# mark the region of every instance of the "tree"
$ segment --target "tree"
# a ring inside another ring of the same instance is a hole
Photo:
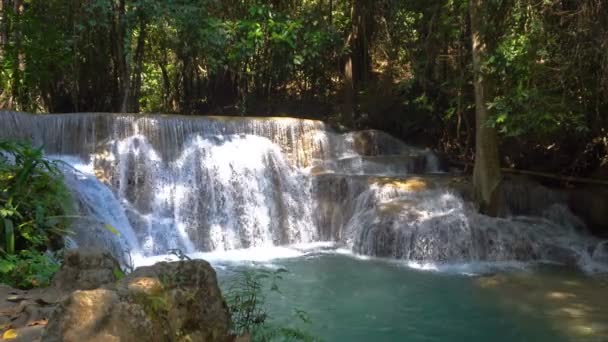
[[[346,45],[349,51],[344,66],[344,97],[343,118],[348,125],[353,126],[355,117],[354,108],[355,93],[360,84],[368,81],[372,66],[369,48],[371,39],[373,34],[373,2],[369,0],[353,0],[351,11],[351,30],[346,41]]]
[[[479,207],[480,212],[492,216],[500,216],[503,210],[500,165],[496,129],[490,125],[491,114],[488,104],[493,98],[491,79],[484,68],[490,49],[490,45],[484,31],[484,21],[485,0],[470,0],[469,8],[470,14],[472,50],[474,73],[476,132],[475,160],[473,176],[475,199]]]

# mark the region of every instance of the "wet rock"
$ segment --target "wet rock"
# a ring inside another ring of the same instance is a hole
[[[605,241],[598,243],[593,252],[592,256],[594,261],[604,264],[608,265],[608,241]]]
[[[589,186],[578,188],[570,192],[569,204],[575,214],[583,219],[594,234],[603,237],[608,237],[608,215],[605,214],[608,212],[608,190],[603,187],[594,187]]]
[[[92,290],[74,292],[60,304],[49,320],[49,325],[42,340],[48,342],[63,341],[67,342],[76,341],[224,341],[230,340],[229,328],[230,319],[227,307],[218,286],[215,272],[207,262],[199,260],[171,263],[160,263],[153,266],[140,268],[116,283]]]
[[[544,254],[544,259],[559,263],[568,266],[576,266],[578,263],[579,256],[571,249],[566,248],[562,246],[556,245],[547,245],[542,249]]]
[[[52,286],[60,291],[69,292],[76,290],[91,290],[116,281],[121,269],[119,263],[114,259],[110,253],[99,249],[76,249],[66,251],[64,258],[64,262],[61,268],[54,276],[52,282]]]

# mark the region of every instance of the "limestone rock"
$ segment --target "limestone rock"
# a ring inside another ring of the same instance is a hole
[[[227,306],[223,298],[217,282],[215,271],[205,260],[191,260],[187,261],[168,263],[158,263],[153,266],[139,268],[119,282],[117,289],[123,296],[126,290],[130,298],[143,300],[158,299],[165,304],[164,308],[155,309],[165,316],[169,331],[180,332],[189,336],[194,341],[218,341],[227,339],[230,323],[230,317]],[[149,304],[144,303],[149,311]]]
[[[147,317],[143,308],[134,303],[122,302],[116,292],[108,289],[96,289],[85,291],[76,291],[63,301],[53,315],[52,315],[42,341],[55,342],[88,341],[92,342],[113,341],[161,341],[160,327],[155,327]],[[157,339],[144,337],[156,335]]]
[[[109,285],[93,290],[74,292],[60,304],[50,319],[48,328],[42,340],[46,342],[107,341],[127,342],[132,341],[230,341],[230,318],[227,307],[218,286],[215,272],[207,262],[199,260],[168,263],[160,263],[153,266],[139,268],[113,285]]]
[[[76,249],[66,251],[64,258],[64,262],[61,268],[53,277],[52,286],[62,291],[69,292],[76,290],[91,290],[117,281],[117,275],[121,269],[119,264],[112,256],[109,252],[97,249]]]

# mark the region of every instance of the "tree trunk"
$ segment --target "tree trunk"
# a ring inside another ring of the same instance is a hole
[[[355,122],[355,116],[354,107],[355,95],[360,83],[368,81],[371,70],[371,60],[369,52],[369,44],[373,31],[373,20],[372,1],[368,0],[353,0],[351,11],[351,32],[347,38],[346,45],[350,50],[344,66],[344,102],[342,112],[344,123],[352,127]]]
[[[368,0],[354,0],[351,13],[352,29],[351,35],[349,40],[353,65],[353,77],[356,89],[356,82],[364,82],[368,81],[372,66],[369,50],[369,43],[373,34],[373,14],[372,1]]]
[[[5,47],[8,43],[8,36],[7,9],[9,5],[7,0],[0,0],[0,60],[4,60]]]
[[[23,10],[23,5],[22,0],[13,0],[13,18],[10,31],[9,40],[10,41],[12,37],[12,56],[11,58],[13,63],[12,78],[12,93],[9,100],[9,107],[18,110],[24,110],[25,102],[23,79],[25,68],[25,57],[22,50],[22,40],[20,28],[20,20]]]
[[[142,80],[143,64],[145,48],[146,28],[146,22],[142,17],[140,20],[140,26],[135,53],[134,69],[131,82],[131,86],[129,103],[129,107],[128,109],[130,112],[137,113],[140,111],[139,105],[139,101],[141,90]]]
[[[6,56],[8,44],[9,31],[8,14],[7,12],[10,5],[9,0],[0,0],[0,61],[6,60],[7,56]],[[4,107],[8,107],[8,102],[6,98],[9,92],[9,89],[3,89],[0,83],[0,108]]]
[[[170,112],[174,111],[171,100],[171,83],[169,75],[166,66],[167,62],[165,57],[164,61],[159,63],[159,68],[161,69],[161,73],[163,81],[163,112]]]
[[[353,75],[353,66],[352,57],[348,56],[347,60],[344,67],[344,83],[343,88],[344,96],[344,100],[342,112],[342,119],[345,125],[352,127],[354,124],[355,119],[354,114],[354,99],[355,93]]]
[[[114,55],[115,67],[117,70],[118,81],[117,79],[119,101],[118,104],[118,111],[123,113],[128,111],[130,87],[129,67],[125,47],[126,34],[125,9],[125,0],[119,0],[114,9],[113,20],[113,31],[114,35],[113,39],[114,43]]]
[[[476,148],[473,181],[475,196],[480,212],[492,216],[500,216],[504,214],[504,208],[501,187],[501,178],[498,148],[497,130],[487,125],[491,115],[487,104],[492,98],[492,86],[488,77],[484,74],[483,65],[489,52],[488,43],[484,36],[484,20],[482,16],[485,9],[485,0],[470,0],[470,9],[472,50],[474,73],[475,103],[476,109]]]

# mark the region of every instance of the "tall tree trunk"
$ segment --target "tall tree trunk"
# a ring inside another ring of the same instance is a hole
[[[344,66],[344,102],[342,112],[344,123],[352,126],[355,122],[355,116],[354,107],[355,95],[360,83],[368,81],[371,70],[371,60],[369,52],[369,42],[373,33],[373,20],[372,1],[368,0],[353,0],[351,11],[351,16],[352,30],[347,39],[346,44],[350,50]]]
[[[114,55],[115,66],[117,73],[118,81],[117,79],[119,101],[117,110],[120,112],[127,112],[129,103],[130,83],[128,60],[125,48],[126,35],[125,0],[119,0],[114,9],[113,20],[113,30],[114,36],[112,39],[114,43]]]
[[[353,74],[353,64],[352,57],[348,55],[344,68],[344,81],[343,88],[344,95],[342,113],[342,119],[345,125],[352,127],[354,124],[355,119],[354,106],[354,102],[355,92]]]
[[[139,35],[137,40],[137,44],[135,54],[134,69],[132,75],[129,104],[129,108],[128,109],[130,112],[137,113],[140,111],[139,105],[139,101],[141,90],[142,81],[143,63],[145,51],[146,27],[146,23],[144,18],[140,18],[140,22]]]
[[[171,112],[175,110],[172,105],[171,96],[171,83],[169,75],[166,66],[166,57],[163,62],[159,62],[159,68],[161,69],[161,73],[163,81],[163,112]]]
[[[8,39],[9,35],[8,9],[11,5],[8,0],[0,0],[0,61],[6,60],[7,56]],[[6,96],[8,95],[10,89],[3,89],[3,81],[0,85],[0,108],[7,106]]]
[[[485,0],[470,0],[469,7],[471,26],[472,54],[473,58],[476,116],[476,149],[473,179],[475,198],[481,213],[492,216],[500,216],[504,214],[504,206],[501,187],[501,178],[497,134],[495,129],[487,125],[490,118],[490,111],[487,105],[488,101],[492,100],[492,87],[489,77],[484,74],[483,65],[489,52],[488,42],[484,35],[484,20],[482,16],[485,9]]]
[[[8,43],[8,36],[7,9],[9,5],[7,0],[0,0],[0,60],[4,60],[5,47]]]
[[[373,33],[373,2],[370,0],[354,0],[351,13],[352,29],[350,40],[351,57],[353,64],[353,78],[355,82],[356,89],[356,83],[368,81],[371,73],[372,65],[369,50],[369,46]]]
[[[12,76],[12,90],[9,102],[9,107],[19,110],[24,110],[26,100],[24,92],[23,79],[22,80],[25,70],[25,57],[22,50],[22,33],[20,30],[20,20],[23,10],[23,4],[22,0],[13,0],[13,18],[10,29],[9,42],[12,38],[12,57],[11,57],[13,65]]]

